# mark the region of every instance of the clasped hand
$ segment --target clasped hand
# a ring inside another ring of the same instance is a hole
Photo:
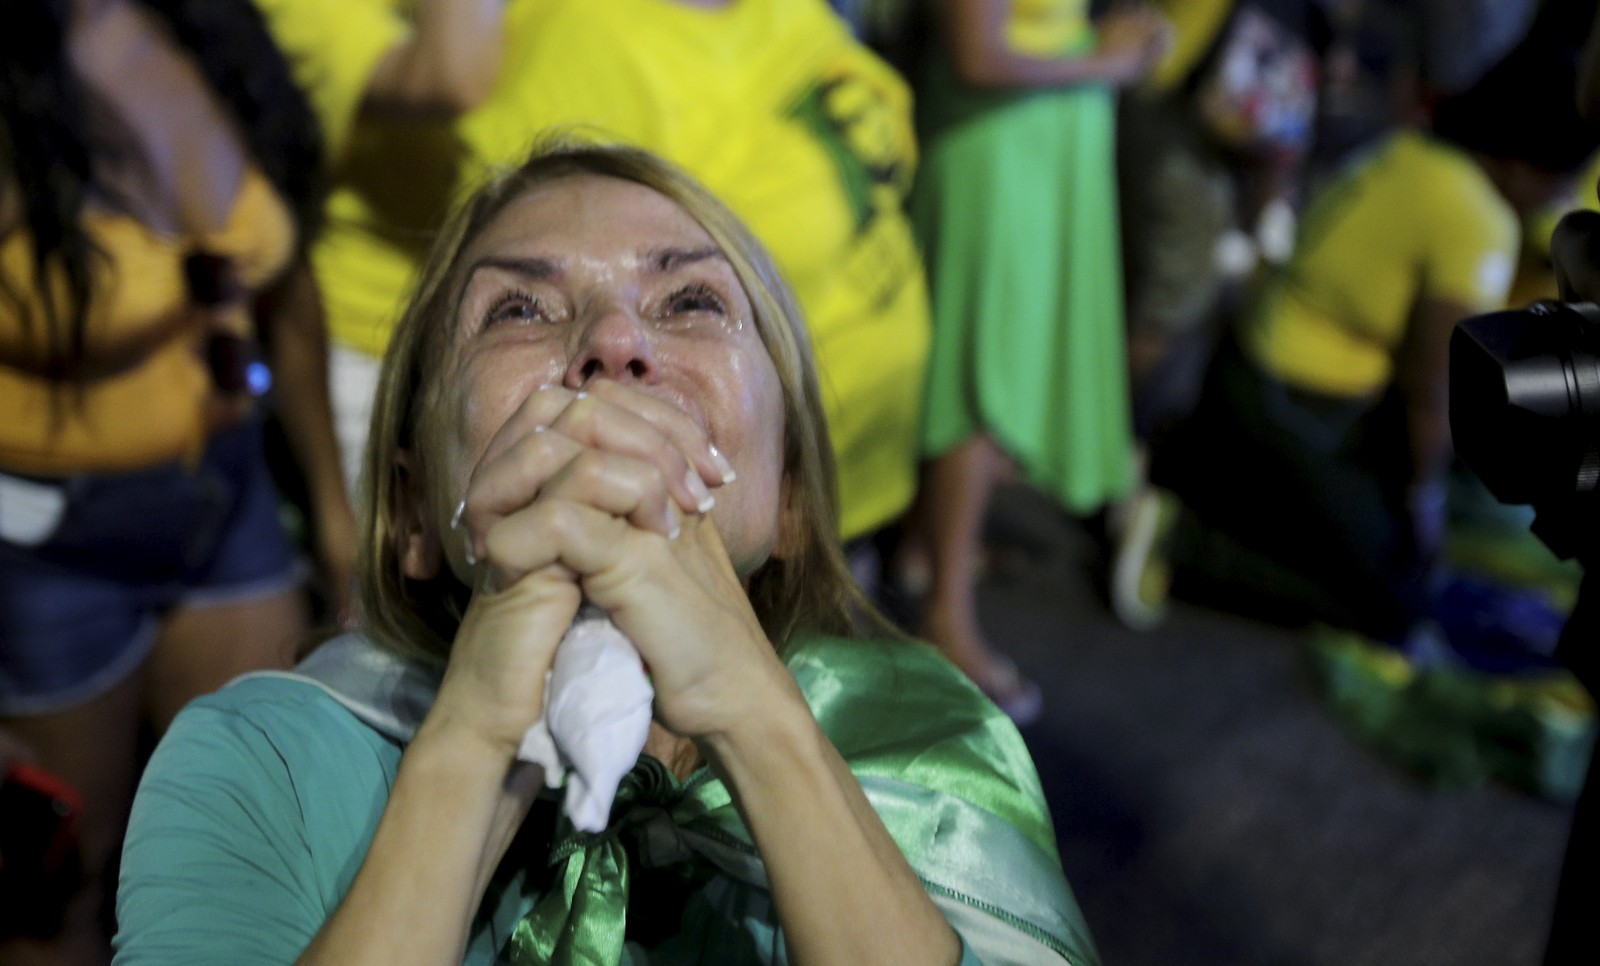
[[[495,742],[513,750],[543,709],[545,676],[562,637],[584,597],[609,611],[616,626],[634,642],[654,679],[656,720],[678,736],[699,739],[725,732],[764,702],[765,682],[781,687],[788,677],[764,634],[710,511],[715,503],[711,490],[734,481],[733,470],[694,420],[679,407],[619,383],[600,380],[584,393],[549,385],[534,391],[495,434],[472,469],[452,529],[442,536],[451,565],[475,590],[452,650],[439,703]]]

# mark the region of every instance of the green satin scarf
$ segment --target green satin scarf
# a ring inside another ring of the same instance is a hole
[[[666,813],[683,798],[683,790],[669,770],[657,760],[644,756],[620,783],[612,815],[622,817],[601,833],[589,834],[576,831],[563,819],[566,834],[552,847],[551,863],[556,869],[551,886],[517,926],[510,942],[513,964],[615,964],[621,960],[633,861],[629,854],[638,852],[640,827]]]
[[[1036,962],[1051,952],[1073,965],[1098,963],[1091,939],[1060,870],[1051,827],[1030,756],[1011,723],[926,645],[817,638],[795,648],[787,660],[824,731],[843,755],[930,894],[970,946],[985,960]],[[641,869],[672,869],[674,890],[689,894],[682,931],[695,937],[694,961],[745,962],[781,958],[781,946],[762,864],[725,787],[704,768],[680,784],[662,764],[646,756],[623,781],[609,828],[591,836],[565,827],[550,852],[549,884],[515,928],[507,952],[515,966],[614,966],[624,960],[630,885]],[[649,961],[677,961],[670,953]]]

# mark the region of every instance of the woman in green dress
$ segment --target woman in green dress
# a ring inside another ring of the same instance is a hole
[[[913,217],[929,272],[935,328],[921,445],[927,464],[911,544],[927,552],[933,578],[919,629],[1020,723],[1033,719],[1041,709],[1038,689],[985,640],[976,616],[975,589],[984,517],[994,485],[1015,472],[1074,512],[1089,513],[1128,492],[1134,480],[1117,219],[1114,147],[1114,89],[1141,78],[1162,54],[1170,35],[1165,21],[1146,7],[1123,7],[1091,25],[1084,0],[954,0],[943,5],[939,45],[930,58],[919,96],[924,158],[913,200]]]

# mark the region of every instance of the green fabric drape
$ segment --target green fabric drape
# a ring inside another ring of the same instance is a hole
[[[1048,951],[1074,964],[1097,964],[1092,942],[1060,870],[1053,835],[1031,760],[1011,723],[924,645],[816,639],[795,650],[788,662],[820,723],[860,780],[870,800],[929,891],[972,946],[1012,949],[997,961],[1036,962]],[[609,828],[591,836],[564,826],[550,852],[548,884],[516,927],[507,953],[516,966],[613,966],[618,963],[783,961],[783,953],[762,865],[725,787],[705,768],[679,783],[661,763],[645,756],[623,782]],[[659,897],[662,902],[684,900],[683,920],[672,937],[651,948],[625,940],[630,890],[645,869],[671,868],[683,895]]]

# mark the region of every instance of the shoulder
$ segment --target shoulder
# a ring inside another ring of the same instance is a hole
[[[389,743],[361,721],[321,687],[303,678],[260,672],[240,678],[220,690],[191,702],[177,717],[162,744],[192,740],[205,735],[220,741],[226,736],[237,742],[264,741],[288,755],[307,745],[324,749],[334,746],[373,748]]]
[[[316,686],[283,678],[259,677],[242,680],[186,706],[160,741],[142,777],[128,827],[118,888],[119,962],[184,963],[214,961],[219,950],[229,950],[231,963],[286,962],[305,946],[343,894],[376,827],[399,756],[399,747],[372,731]]]
[[[789,664],[820,723],[862,785],[871,804],[942,911],[977,957],[988,962],[1096,962],[1093,943],[1061,869],[1050,818],[1031,757],[1013,723],[931,646],[919,642],[818,638],[801,641],[789,655]]]
[[[823,729],[858,776],[889,779],[960,797],[1003,819],[1051,855],[1056,846],[1033,759],[1014,723],[933,647],[922,642],[814,637],[799,643],[787,661]]]
[[[401,756],[402,746],[371,729],[318,686],[286,678],[253,675],[191,703],[178,715],[150,758],[135,798],[130,844],[147,832],[155,841],[205,830],[231,840],[230,847],[250,848],[249,835],[260,833],[259,847],[271,850],[291,841],[302,843],[314,862],[363,846],[379,818]]]
[[[273,676],[250,676],[190,703],[177,717],[154,751],[141,782],[135,809],[176,794],[193,803],[207,795],[228,799],[238,810],[306,824],[305,834],[316,837],[329,825],[342,825],[357,812],[380,809],[401,754],[400,746],[371,729],[319,687],[308,682]]]
[[[786,662],[815,707],[819,699],[888,701],[905,710],[935,710],[961,727],[979,724],[995,716],[1004,717],[979,690],[932,646],[919,641],[812,636],[799,641],[788,654]]]
[[[1421,202],[1429,206],[1432,214],[1448,222],[1469,219],[1493,228],[1516,225],[1516,216],[1481,166],[1467,152],[1438,138],[1417,134],[1411,136],[1407,152],[1409,185]]]

